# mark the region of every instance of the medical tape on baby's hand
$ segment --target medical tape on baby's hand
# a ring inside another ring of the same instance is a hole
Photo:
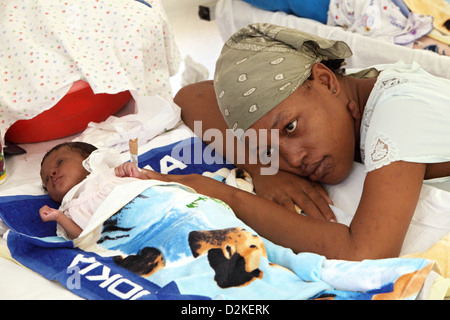
[[[138,168],[138,140],[137,138],[135,139],[130,139],[129,142],[129,146],[130,158],[131,162],[135,164]]]

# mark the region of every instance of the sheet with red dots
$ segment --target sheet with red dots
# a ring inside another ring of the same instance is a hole
[[[129,0],[9,0],[0,2],[0,130],[3,137],[7,128],[18,120],[31,118],[55,105],[68,91],[74,82],[81,80],[87,81],[95,93],[114,93],[130,90],[139,96],[159,95],[165,98],[172,97],[169,78],[177,72],[181,58],[163,7],[159,0],[136,1]]]

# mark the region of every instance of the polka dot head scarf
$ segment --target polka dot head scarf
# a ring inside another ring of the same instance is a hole
[[[268,24],[252,24],[237,31],[225,44],[216,65],[214,80],[214,86],[217,100],[221,111],[228,126],[239,136],[258,120],[284,100],[300,86],[310,75],[313,64],[325,60],[349,58],[352,54],[350,49],[344,42],[329,40],[294,29]]]

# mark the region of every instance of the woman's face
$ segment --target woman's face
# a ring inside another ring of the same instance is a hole
[[[325,85],[321,84],[320,79],[309,80],[286,99],[254,124],[251,128],[256,129],[278,129],[279,138],[277,145],[270,145],[271,140],[269,131],[267,140],[268,146],[268,152],[279,152],[279,169],[291,172],[314,181],[330,184],[335,184],[343,180],[349,173],[353,163],[355,148],[355,130],[354,119],[348,109],[347,104]],[[258,150],[259,154],[266,150]]]
[[[64,146],[50,153],[43,163],[41,169],[40,173],[42,181],[50,196],[54,201],[61,202],[66,193],[73,187],[85,179],[89,172],[83,167],[82,163],[84,159],[79,153],[66,146]]]

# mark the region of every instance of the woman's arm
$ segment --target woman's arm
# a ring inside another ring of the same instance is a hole
[[[223,156],[232,163],[237,164],[243,168],[252,175],[257,173],[261,167],[261,163],[249,164],[249,151],[242,142],[233,135],[226,132],[228,127],[220,111],[218,106],[212,81],[205,81],[189,85],[181,89],[174,98],[174,102],[181,107],[181,116],[185,124],[194,131],[196,122],[202,126],[197,125],[197,129],[201,127],[201,132],[195,129],[195,133],[200,134],[203,138],[209,129],[217,129],[221,132],[223,139],[223,150],[217,150]],[[212,144],[214,141],[203,140],[207,144]],[[233,150],[226,150],[227,146],[233,146]],[[245,155],[244,159],[238,159],[238,155]]]
[[[216,181],[212,179],[196,175],[163,175],[153,172],[146,172],[149,178],[178,182],[190,186],[200,193],[220,199],[230,205],[237,217],[256,231],[262,236],[277,244],[290,248],[295,252],[314,252],[325,256],[330,259],[360,260],[393,257],[398,256],[407,230],[413,215],[420,193],[425,169],[425,165],[405,162],[396,162],[367,174],[361,201],[351,225],[348,227],[342,224],[329,222],[300,215],[274,203]]]
[[[204,138],[205,131],[212,128],[219,130],[226,141],[223,141],[224,150],[215,150],[222,154],[229,162],[233,163],[249,172],[253,180],[256,194],[262,197],[275,202],[295,212],[294,205],[298,206],[305,212],[312,217],[328,220],[335,220],[334,214],[330,208],[331,201],[321,185],[310,181],[288,172],[280,171],[273,175],[261,175],[261,169],[265,166],[259,162],[255,163],[250,163],[248,155],[250,151],[241,141],[231,134],[225,134],[228,127],[219,109],[216,98],[212,81],[205,81],[186,86],[179,91],[174,99],[175,103],[181,107],[181,116],[186,125],[194,131],[195,121],[201,121],[201,134]],[[234,147],[232,157],[226,150],[226,145]],[[245,159],[238,159],[237,155],[245,155]],[[214,141],[203,141],[208,144]]]
[[[402,246],[403,242],[416,208],[423,183],[426,168],[425,164],[414,163],[398,161],[368,173],[365,180],[362,196],[358,208],[351,225],[352,237],[356,240],[355,245],[364,240],[365,246],[364,250],[359,250],[364,255],[368,255],[369,253],[375,257],[381,257],[398,256]]]

